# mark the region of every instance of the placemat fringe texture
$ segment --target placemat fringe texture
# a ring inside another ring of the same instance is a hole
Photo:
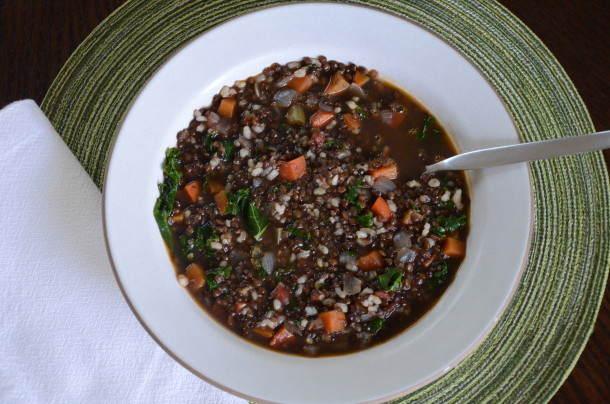
[[[487,403],[545,402],[552,397],[573,368],[591,333],[605,288],[610,260],[608,237],[610,185],[601,152],[582,155],[531,163],[534,197],[535,222],[528,264],[519,287],[507,310],[491,333],[478,348],[455,368],[439,379],[393,403]],[[70,58],[51,87],[42,104],[42,109],[98,186],[102,185],[109,148],[132,101],[154,72],[181,47],[207,30],[233,17],[255,10],[291,2],[279,1],[191,1],[133,0],[126,3],[97,27]],[[533,141],[593,132],[594,128],[585,106],[567,75],[551,53],[527,27],[502,6],[493,1],[441,0],[383,1],[373,0],[345,2],[374,8],[408,19],[437,34],[463,53],[490,81],[508,108],[524,141]]]

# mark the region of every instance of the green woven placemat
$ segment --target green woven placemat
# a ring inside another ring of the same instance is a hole
[[[535,220],[530,255],[521,283],[507,310],[486,340],[452,371],[421,389],[393,402],[540,402],[550,399],[574,366],[593,328],[607,279],[610,259],[608,246],[609,188],[608,179],[601,152],[532,163],[531,168],[534,188]],[[42,108],[71,149],[98,185],[102,184],[109,146],[131,102],[156,69],[184,44],[221,22],[253,10],[288,2],[284,1],[195,1],[131,0],[109,17],[85,40],[65,65],[43,101]],[[415,22],[444,38],[475,64],[497,90],[513,116],[524,142],[592,132],[594,128],[582,101],[563,69],[535,35],[503,7],[492,1],[371,0],[348,2],[379,9]]]

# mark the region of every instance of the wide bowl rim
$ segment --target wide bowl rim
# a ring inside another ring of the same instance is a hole
[[[112,251],[109,235],[107,215],[108,182],[111,176],[107,174],[104,179],[102,197],[102,209],[104,236],[106,247],[113,272],[122,293],[130,308],[138,320],[153,339],[174,359],[190,371],[206,381],[236,395],[261,402],[271,402],[231,388],[210,378],[191,366],[171,350],[155,333],[141,316],[131,299],[122,282]],[[463,360],[467,356],[483,341],[492,330],[499,317],[504,313],[516,290],[526,265],[530,247],[533,227],[533,220],[529,220],[528,239],[526,243],[527,247],[522,256],[518,271],[517,279],[514,283],[510,292],[510,296],[505,300],[494,323],[485,329],[484,333],[477,340],[472,342],[469,349],[449,364],[445,371],[436,374],[418,384],[391,395],[382,398],[387,399],[400,396],[416,390],[436,379]],[[106,167],[106,174],[110,173],[115,149],[119,136],[117,135],[113,140],[109,152],[109,156]],[[530,196],[530,214],[533,218],[533,192],[530,168],[526,166]],[[206,32],[202,36],[206,35],[213,30],[218,29],[228,23],[245,16],[241,15],[230,20]],[[293,7],[297,5],[281,5],[245,14],[247,15],[276,8]],[[161,66],[144,87],[145,88],[156,75],[172,60],[173,56]],[[118,134],[120,134],[131,109],[130,107],[119,127]],[[132,106],[140,96],[141,92],[132,100]],[[465,59],[472,67],[479,71],[466,57]],[[350,5],[349,7],[356,7],[371,10],[366,7]],[[478,72],[489,85],[489,81],[482,74]],[[333,6],[346,6],[342,4],[333,4]],[[180,53],[184,48],[175,52]],[[418,25],[420,29],[424,28]],[[446,41],[440,38],[444,43]]]

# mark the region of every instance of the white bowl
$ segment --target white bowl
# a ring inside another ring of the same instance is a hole
[[[355,6],[313,3],[281,6],[247,14],[216,27],[181,49],[155,74],[134,101],[117,136],[106,172],[103,197],[106,240],[116,277],[129,304],[144,327],[170,355],[203,379],[235,394],[261,402],[340,403],[381,401],[407,393],[443,375],[475,348],[495,324],[515,291],[527,253],[532,222],[532,197],[528,167],[522,164],[467,173],[471,194],[470,233],[468,239],[468,253],[456,277],[437,305],[414,326],[390,341],[358,353],[335,357],[307,358],[273,352],[250,343],[222,327],[196,304],[185,289],[180,287],[152,213],[162,175],[161,166],[166,148],[176,144],[176,133],[188,125],[194,109],[206,106],[223,85],[254,75],[273,62],[285,63],[306,56],[326,55],[329,59],[354,63],[378,70],[388,80],[409,92],[437,117],[461,151],[519,142],[518,134],[505,106],[481,73],[450,45],[419,26],[381,12]]]

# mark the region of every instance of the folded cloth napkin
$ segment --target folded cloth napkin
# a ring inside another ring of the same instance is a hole
[[[101,194],[34,101],[21,101],[12,104],[0,111],[0,255],[0,402],[13,403],[99,403],[120,402],[241,403],[245,402],[206,383],[190,373],[167,355],[142,328],[130,311],[115,282],[105,250],[101,219]]]

